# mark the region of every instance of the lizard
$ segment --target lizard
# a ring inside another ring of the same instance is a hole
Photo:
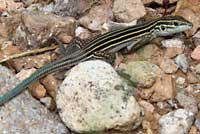
[[[94,59],[99,59],[104,60],[110,63],[112,63],[115,53],[122,49],[126,48],[130,50],[134,48],[137,48],[151,41],[151,40],[160,36],[166,36],[182,32],[191,28],[192,28],[192,23],[180,16],[166,16],[159,18],[141,24],[111,31],[96,37],[90,41],[86,45],[76,44],[74,45],[78,47],[76,51],[68,55],[64,56],[60,59],[45,65],[39,69],[27,78],[20,83],[14,88],[10,91],[1,96],[0,97],[0,105],[2,105],[19,94],[27,88],[30,84],[48,74],[58,71],[62,69],[69,69],[81,62]]]

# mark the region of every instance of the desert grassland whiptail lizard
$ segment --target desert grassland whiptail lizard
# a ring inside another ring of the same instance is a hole
[[[192,28],[192,24],[188,21],[182,17],[178,16],[168,16],[162,17],[139,25],[131,26],[126,28],[120,29],[103,34],[95,38],[87,43],[87,44],[76,51],[57,60],[42,67],[35,72],[29,77],[24,80],[9,92],[1,96],[0,97],[0,105],[2,105],[6,102],[22,92],[24,90],[33,82],[50,73],[63,69],[69,69],[81,62],[88,60],[95,59],[100,59],[109,61],[108,58],[120,50],[124,48],[132,49],[131,48],[139,47],[157,37],[162,36],[166,36],[182,32],[191,28]]]

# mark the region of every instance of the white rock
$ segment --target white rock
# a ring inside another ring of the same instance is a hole
[[[162,46],[167,48],[170,47],[182,48],[186,47],[183,45],[183,41],[177,38],[173,39],[164,40],[161,42]]]
[[[181,54],[179,55],[175,58],[175,62],[184,73],[186,73],[189,66],[187,60],[187,59],[185,55],[186,54]]]
[[[176,83],[180,85],[183,85],[185,82],[185,78],[183,77],[179,77],[176,79]]]
[[[58,91],[56,98],[57,106],[60,111],[59,113],[63,121],[70,129],[79,133],[85,132],[100,131],[111,129],[117,129],[128,127],[133,127],[133,124],[140,124],[140,117],[141,109],[136,101],[132,95],[132,90],[119,76],[115,71],[110,64],[102,61],[97,60],[95,61],[87,61],[80,64],[71,69]]]
[[[187,134],[193,122],[194,118],[194,114],[191,112],[187,111],[183,109],[178,109],[178,110],[170,112],[167,114],[162,116],[159,121],[160,127],[160,134]]]
[[[87,38],[91,37],[91,35],[90,31],[82,27],[77,27],[75,31],[75,36],[77,36],[81,38],[82,39],[89,39]]]

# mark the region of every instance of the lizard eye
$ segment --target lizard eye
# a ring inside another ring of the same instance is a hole
[[[162,31],[166,30],[165,29],[165,28],[162,24],[160,27],[161,32]]]
[[[174,22],[174,26],[178,26],[178,23],[176,22]]]

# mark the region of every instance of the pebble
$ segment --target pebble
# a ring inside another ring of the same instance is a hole
[[[138,60],[147,61],[148,61],[154,64],[159,65],[160,65],[160,64],[163,59],[162,56],[163,58],[163,53],[161,49],[155,44],[149,44],[137,50],[136,53],[138,56]]]
[[[198,81],[200,81],[200,63],[195,66],[195,71]]]
[[[113,4],[113,8],[112,10],[115,17],[118,21],[123,22],[130,22],[134,20],[138,19],[142,17],[146,14],[145,8],[141,0],[126,0],[126,2],[123,1],[125,0],[115,0]]]
[[[195,123],[196,128],[200,131],[200,119],[196,119],[194,125]]]
[[[193,51],[191,54],[191,57],[195,60],[200,61],[200,46],[197,46]]]
[[[36,100],[30,96],[30,94],[26,91],[25,91],[20,94],[9,101],[4,105],[0,107],[0,133],[6,134],[19,133],[27,133],[27,132],[31,134],[42,133],[54,133],[65,134],[69,134],[69,132],[59,119],[59,117],[54,113],[49,112],[47,109]],[[19,82],[19,80],[13,75],[11,71],[7,69],[7,68],[0,65],[0,79],[2,79],[0,83],[0,93],[1,95],[7,92],[11,89],[15,87]]]
[[[172,47],[177,48],[183,48],[184,49],[183,41],[177,38],[173,38],[175,39],[169,39],[161,41],[162,47],[168,48]]]
[[[91,37],[91,32],[88,30],[82,27],[77,27],[75,31],[75,36],[80,37],[82,39],[87,39]]]
[[[155,107],[150,103],[146,101],[142,100],[138,102],[140,105],[141,106],[145,109],[146,112],[150,112],[153,113],[155,109]]]
[[[179,54],[180,54],[184,51],[185,45],[184,47],[183,41],[177,38],[173,39],[170,39],[161,41],[162,47],[165,47],[166,49],[165,53],[165,57],[172,58],[178,55]]]
[[[160,127],[160,134],[187,134],[188,132],[189,131],[194,119],[194,115],[193,113],[188,111],[184,109],[177,109],[177,110],[170,112],[162,116],[159,121]]]
[[[194,96],[190,95],[188,95],[188,96],[183,93],[184,92],[179,92],[178,94],[177,92],[176,99],[176,100],[180,103],[178,104],[186,110],[193,112],[195,115],[198,111],[198,107],[197,102]]]
[[[184,73],[186,73],[188,69],[189,65],[188,64],[187,58],[186,58],[185,54],[181,54],[179,55],[175,58],[175,62]]]
[[[122,65],[118,68],[122,71],[122,73],[130,77],[128,79],[132,81],[132,82],[137,84],[138,87],[151,87],[156,80],[156,79],[161,71],[159,67],[156,65],[146,61],[132,61],[134,62],[129,62]]]
[[[188,72],[187,77],[188,82],[191,84],[197,83],[198,81],[196,74],[192,72]]]
[[[181,85],[183,85],[185,82],[185,78],[183,77],[178,77],[176,80],[176,84]]]
[[[50,108],[51,107],[51,103],[52,99],[51,97],[44,97],[40,99],[40,102],[44,104],[47,108]]]
[[[200,74],[200,63],[196,65],[195,68],[195,72],[198,74]]]
[[[172,74],[176,72],[178,69],[178,65],[176,64],[175,63],[173,60],[167,58],[163,58],[162,62],[161,62],[160,66],[163,71],[168,74]]]
[[[26,49],[26,47],[31,48],[29,47],[37,48],[41,47],[44,43],[52,34],[56,34],[56,36],[63,39],[65,38],[65,40],[61,40],[66,42],[64,43],[69,43],[71,40],[71,38],[74,34],[75,29],[76,21],[73,17],[61,17],[54,14],[46,13],[37,11],[39,12],[34,11],[36,12],[23,12],[22,17],[23,22],[29,30],[29,32],[25,31],[27,30],[20,29],[20,27],[18,27],[18,29],[15,30],[13,39],[15,39],[17,44],[18,45],[24,49]],[[19,19],[19,17],[17,14],[16,16],[12,17],[14,19]],[[10,28],[14,29],[12,25],[11,24]],[[68,36],[68,38],[66,41],[66,36]],[[27,42],[27,39],[24,38],[29,37]],[[30,39],[29,35],[30,36],[32,37]],[[15,21],[17,20],[13,20],[11,21]]]
[[[153,94],[151,96],[150,100],[154,102],[159,102],[173,98],[174,94],[174,90],[172,82],[172,77],[170,75],[164,74],[160,77],[158,77],[155,83],[151,88],[153,90]]]
[[[109,5],[110,4],[101,4],[103,5],[96,6],[91,8],[90,12],[84,16],[79,19],[80,24],[86,27],[91,30],[96,31],[101,31],[102,29],[102,25],[113,18],[113,13],[112,15],[111,9]]]
[[[110,129],[116,129],[122,131],[125,129],[137,128],[137,127],[141,122],[142,110],[132,95],[132,88],[128,86],[126,82],[122,80],[120,76],[114,70],[111,65],[103,61],[98,60],[89,61],[83,62],[72,68],[63,82],[60,87],[57,94],[56,98],[57,108],[61,110],[59,110],[59,114],[65,125],[73,131],[80,133],[86,133],[104,131]]]

